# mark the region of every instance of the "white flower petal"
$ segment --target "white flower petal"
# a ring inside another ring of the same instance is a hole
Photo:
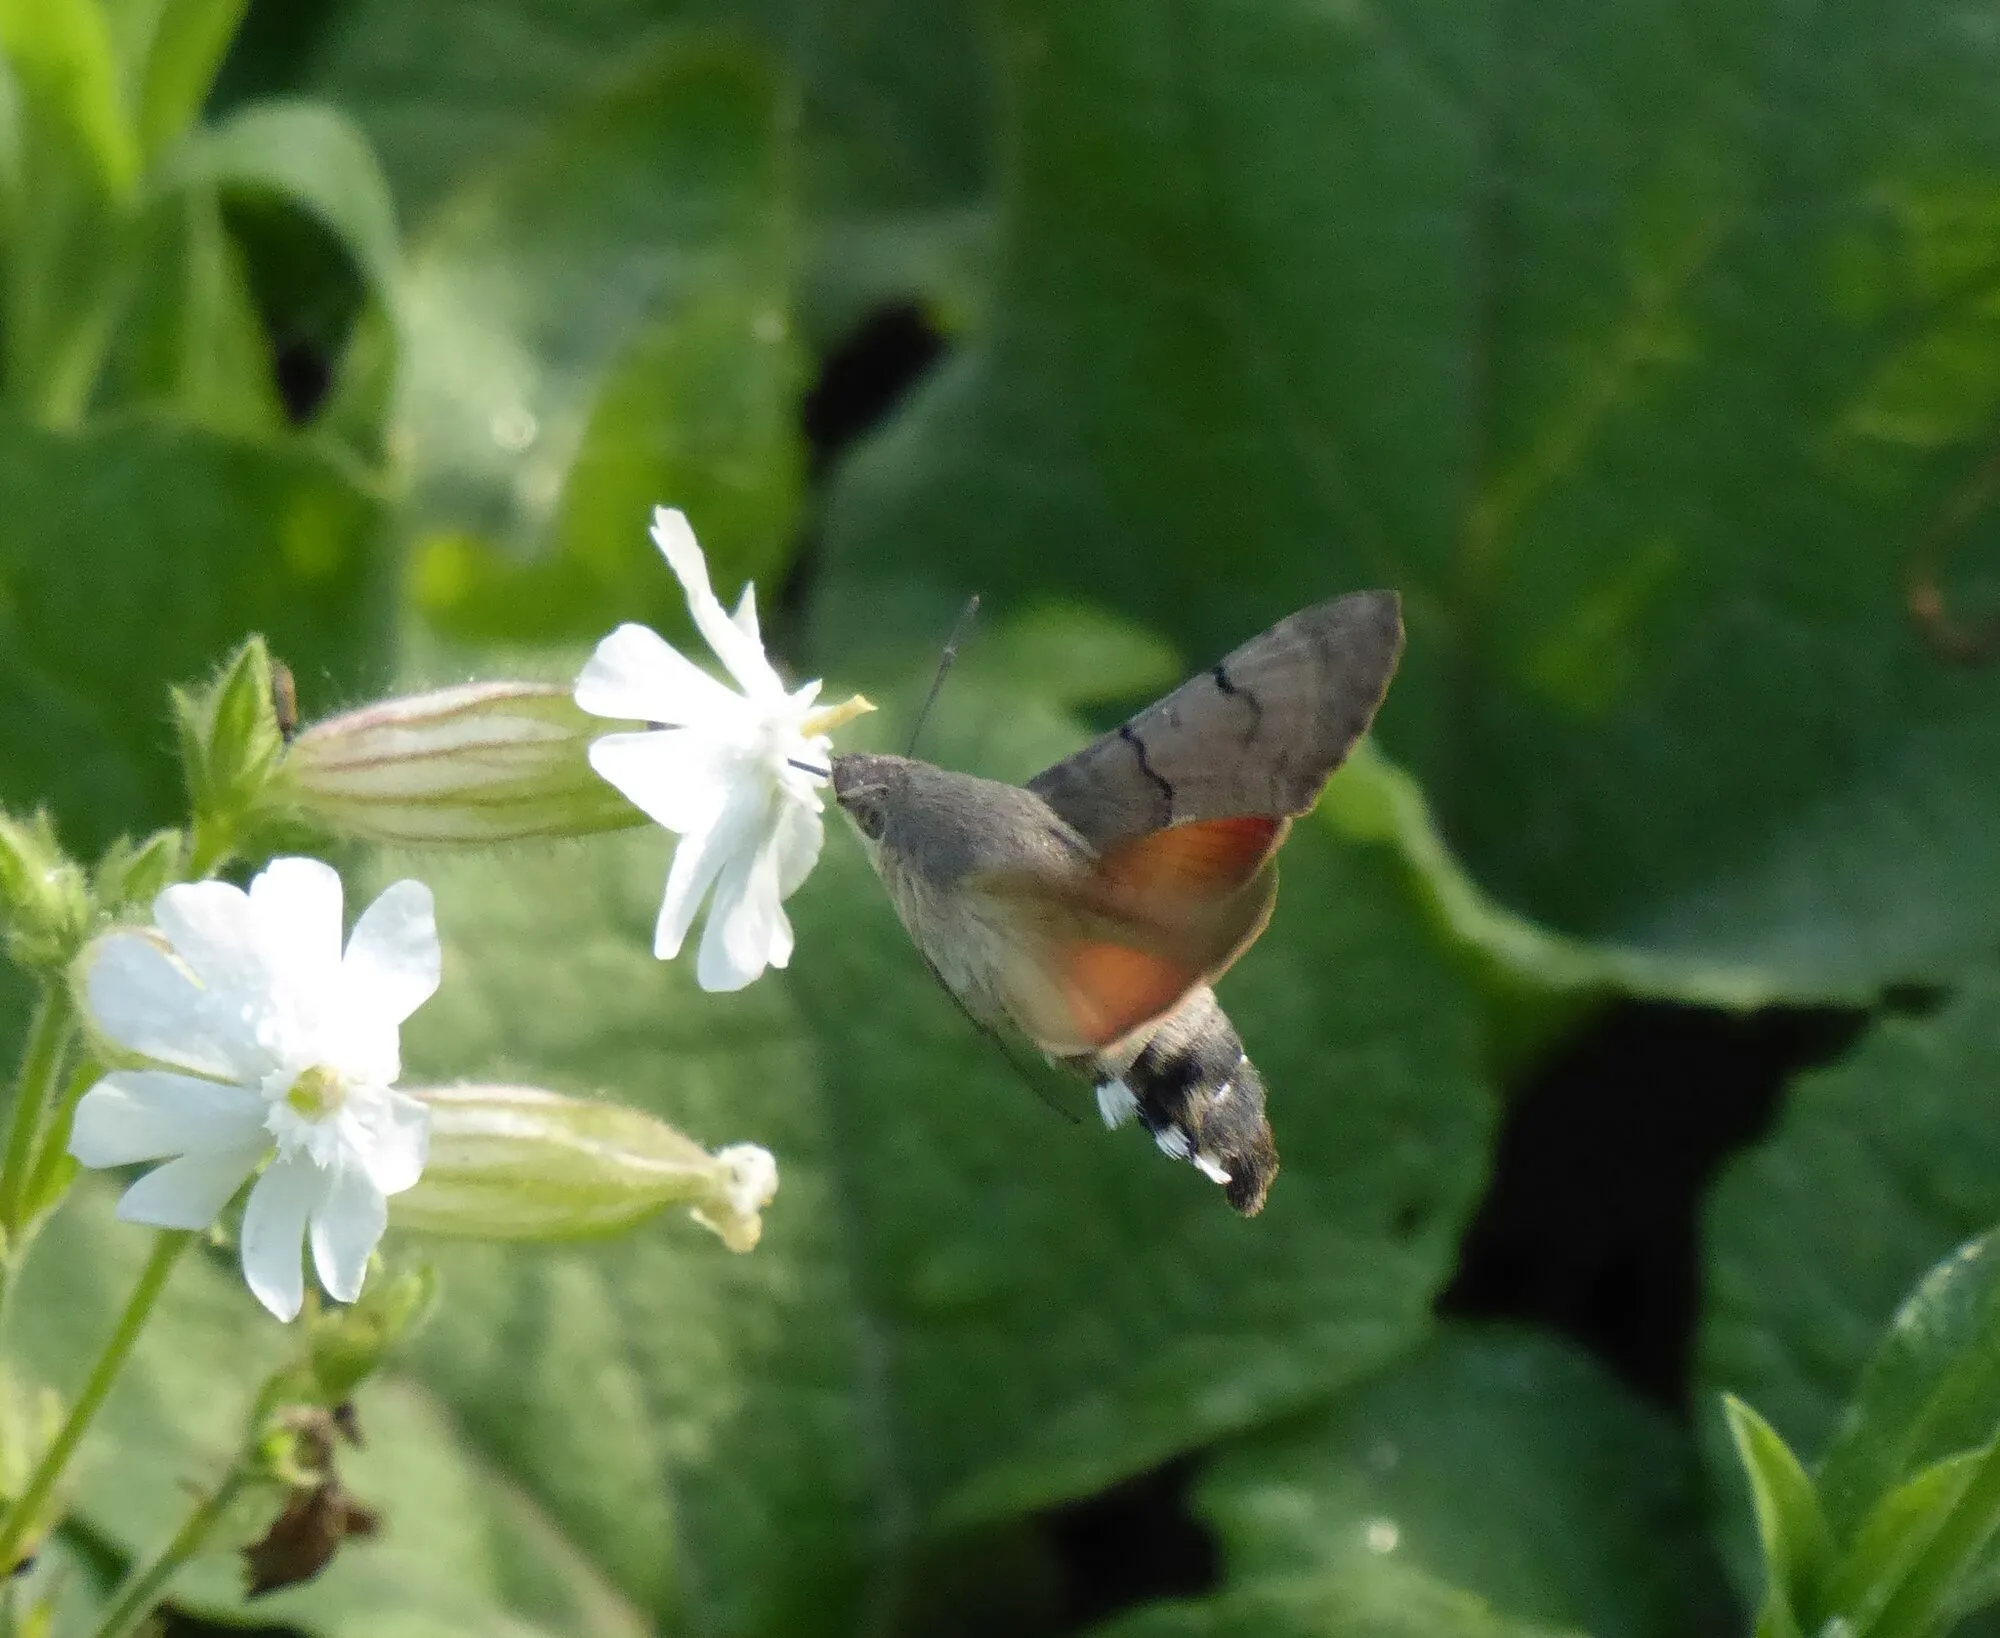
[[[717,883],[697,961],[697,978],[703,990],[723,992],[744,988],[774,962],[774,951],[788,960],[792,945],[791,929],[778,898],[775,850],[765,845],[747,854],[737,852],[728,858]]]
[[[588,753],[592,768],[658,824],[681,835],[712,826],[727,801],[729,777],[740,756],[708,735],[693,730],[677,729],[668,731],[606,735],[592,742]]]
[[[375,1189],[387,1197],[403,1192],[417,1183],[428,1157],[431,1112],[421,1101],[392,1089],[360,1125],[360,1142],[354,1146],[357,1160]]]
[[[260,997],[269,991],[272,975],[259,941],[258,923],[248,895],[231,883],[206,881],[170,886],[155,899],[154,919],[173,947],[175,955],[192,970],[204,986],[221,997],[233,999]]]
[[[311,1216],[310,1237],[318,1279],[331,1296],[342,1303],[351,1303],[360,1295],[368,1260],[387,1226],[387,1201],[359,1165],[347,1164],[334,1169],[322,1200]]]
[[[627,623],[602,640],[579,677],[573,694],[580,709],[594,715],[674,725],[735,725],[748,717],[743,698],[688,659],[647,626]]]
[[[116,1207],[119,1219],[167,1228],[198,1230],[210,1226],[267,1152],[268,1142],[249,1146],[186,1154],[157,1168],[134,1183]]]
[[[754,582],[746,582],[737,607],[732,616],[733,624],[752,642],[762,647],[760,630],[756,604]]]
[[[326,1194],[328,1175],[303,1155],[275,1160],[253,1186],[245,1211],[240,1246],[243,1273],[254,1295],[279,1320],[295,1319],[303,1304],[303,1246],[308,1217],[318,1210]]]
[[[337,872],[321,860],[299,857],[283,857],[273,860],[252,882],[248,894],[258,922],[261,945],[279,983],[305,998],[324,997],[332,993],[342,954],[342,884]]]
[[[168,1156],[265,1146],[265,1099],[248,1088],[157,1071],[118,1071],[104,1077],[86,1092],[76,1108],[68,1152],[84,1166],[96,1168],[124,1165]]]
[[[441,955],[432,891],[420,881],[402,879],[388,887],[363,914],[354,928],[341,964],[341,976],[351,1008],[399,1025],[438,989],[441,973]]]
[[[654,952],[657,959],[667,960],[677,956],[703,897],[736,853],[747,854],[756,847],[756,818],[763,803],[756,789],[740,784],[730,795],[726,806],[711,827],[683,836],[675,850],[656,927]]]
[[[781,899],[790,897],[804,881],[814,867],[821,853],[824,837],[824,824],[818,812],[796,801],[781,801],[773,842],[777,856],[778,890]]]
[[[766,702],[784,695],[783,685],[758,642],[747,637],[724,610],[710,586],[704,556],[684,515],[678,510],[660,508],[655,510],[652,536],[682,584],[695,625],[718,658],[752,701]]]
[[[90,952],[87,985],[90,1012],[101,1031],[129,1051],[163,1064],[222,1080],[255,1081],[272,1065],[269,1054],[258,1042],[253,1018],[240,1000],[234,1002],[202,987],[191,972],[146,936],[115,932],[100,939]]]

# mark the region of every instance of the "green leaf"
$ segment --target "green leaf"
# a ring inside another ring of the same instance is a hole
[[[93,1632],[108,1609],[106,1569],[92,1543],[59,1534],[43,1544],[33,1569],[20,1576],[16,1595],[31,1608],[42,1606],[52,1619],[51,1631],[58,1634]]]
[[[1827,1606],[1849,1620],[1853,1631],[1867,1632],[1923,1550],[1930,1544],[1947,1514],[1960,1502],[1986,1451],[1969,1451],[1923,1468],[1913,1478],[1882,1495],[1841,1553],[1828,1589]]]
[[[249,437],[280,434],[286,426],[270,343],[253,301],[239,248],[226,228],[218,201],[211,190],[195,187],[159,197],[145,218],[129,307],[120,314],[91,396],[97,411],[145,409],[212,431]]]
[[[901,417],[850,464],[830,507],[819,653],[838,658],[879,625],[882,598],[930,585],[932,625],[973,585],[996,602],[1072,594],[1157,624],[1203,662],[1298,606],[1359,585],[1404,591],[1411,643],[1378,735],[1429,794],[1474,877],[1504,902],[1565,933],[1777,979],[1790,992],[1863,998],[1891,979],[1947,973],[1988,950],[2000,910],[1990,771],[2000,763],[2000,669],[1949,666],[1913,631],[1901,584],[1987,450],[2000,389],[2000,325],[1976,278],[2000,245],[1984,179],[2000,159],[1988,54],[1938,5],[1893,13],[1847,3],[1808,22],[1782,5],[1578,0],[1477,14],[1405,0],[1374,6],[1020,2],[1004,9],[1008,182],[989,321]],[[1984,520],[1948,558],[1948,600],[1975,619],[1996,572]]]
[[[143,248],[135,202],[141,177],[137,138],[122,99],[114,44],[97,0],[5,0],[0,5],[0,56],[5,58],[6,264],[0,283],[5,356],[0,378],[9,405],[51,426],[74,427],[88,408],[101,358],[137,272]]]
[[[241,1571],[223,1544],[175,1583],[174,1600],[183,1609],[233,1621],[298,1627],[329,1638],[637,1638],[647,1629],[534,1504],[480,1459],[443,1407],[420,1387],[391,1373],[361,1389],[358,1408],[368,1445],[340,1458],[348,1487],[385,1511],[382,1538],[349,1546],[318,1582],[249,1604],[241,1595]],[[105,1552],[128,1557],[158,1546],[191,1505],[189,1490],[219,1479],[242,1435],[252,1394],[298,1339],[255,1306],[234,1270],[197,1257],[185,1260],[78,1459],[72,1525]],[[46,1230],[19,1293],[10,1335],[9,1359],[41,1380],[71,1391],[82,1381],[136,1275],[150,1232],[112,1218],[112,1192],[93,1182],[80,1187]]]
[[[113,39],[98,0],[5,0],[0,6],[0,43],[33,110],[37,135],[43,140],[62,138],[78,153],[88,157],[97,183],[110,198],[129,195],[139,182],[142,160],[132,120],[123,100]]]
[[[768,62],[749,46],[693,36],[664,44],[519,157],[455,199],[416,255],[405,306],[409,354],[396,436],[410,456],[421,532],[414,583],[420,607],[453,636],[511,640],[595,636],[624,616],[685,629],[678,591],[645,533],[652,505],[669,500],[695,517],[717,581],[759,578],[770,591],[791,547],[801,467],[796,416],[801,371],[789,321],[790,238],[782,98]]]
[[[1796,1638],[1816,1631],[1827,1608],[1827,1586],[1834,1564],[1834,1542],[1812,1481],[1782,1438],[1752,1407],[1734,1396],[1725,1396],[1724,1405],[1729,1431],[1749,1483],[1765,1563],[1765,1597],[1758,1624],[1759,1638]]]
[[[378,299],[392,305],[400,286],[400,243],[393,198],[365,134],[342,112],[331,107],[303,101],[272,100],[238,110],[217,126],[199,132],[177,162],[181,178],[222,192],[272,196],[320,222],[334,236]]]
[[[247,9],[248,0],[126,0],[122,8],[145,26],[139,87],[138,136],[147,161],[157,161],[198,120],[218,70]]]
[[[1689,1440],[1568,1346],[1534,1333],[1453,1327],[1346,1394],[1322,1415],[1229,1445],[1200,1483],[1197,1503],[1223,1536],[1232,1584],[1259,1584],[1314,1574],[1360,1577],[1385,1559],[1439,1587],[1472,1593],[1511,1620],[1580,1628],[1602,1638],[1723,1630],[1729,1609],[1704,1539]]]
[[[1287,848],[1285,888],[1273,928],[1225,983],[1223,997],[1270,1082],[1283,1171],[1261,1218],[1235,1219],[1213,1185],[1134,1134],[1065,1123],[1023,1086],[932,983],[850,836],[830,835],[818,870],[790,903],[799,943],[792,967],[732,996],[698,994],[687,962],[658,965],[648,953],[669,847],[659,832],[501,860],[427,861],[452,979],[407,1029],[412,1073],[451,1077],[493,1064],[530,1083],[640,1102],[707,1145],[754,1140],[777,1154],[783,1180],[755,1254],[730,1260],[691,1224],[664,1222],[595,1252],[435,1248],[449,1287],[439,1320],[419,1343],[424,1378],[530,1494],[564,1518],[621,1590],[662,1625],[740,1634],[845,1633],[906,1569],[917,1540],[1081,1495],[1225,1433],[1321,1400],[1417,1339],[1481,1183],[1494,1103],[1480,1077],[1471,991],[1413,920],[1392,858],[1306,826]],[[1002,691],[975,676],[957,680],[933,721],[928,748],[944,762],[1017,778],[1075,744],[1078,731],[1020,684]]]
[[[1475,1596],[1398,1565],[1384,1562],[1324,1575],[1262,1582],[1200,1603],[1151,1606],[1093,1630],[1092,1638],[1584,1638],[1576,1629],[1554,1629],[1501,1616]]]
[[[992,126],[997,112],[995,42],[976,5],[954,0],[913,11],[890,0],[860,0],[832,10],[801,0],[602,0],[586,10],[522,0],[437,0],[417,11],[391,0],[349,0],[325,29],[311,71],[316,88],[355,112],[372,133],[412,219],[426,217],[473,174],[568,115],[602,80],[655,50],[677,27],[722,24],[756,32],[780,54],[799,87],[797,120],[805,158],[803,179],[816,215],[847,234],[961,210],[984,196],[993,166]]]
[[[1372,1569],[1388,1563],[1436,1588],[1474,1595],[1511,1621],[1587,1630],[1598,1638],[1638,1638],[1726,1630],[1732,1615],[1705,1541],[1691,1445],[1687,1438],[1571,1348],[1536,1334],[1453,1327],[1343,1396],[1326,1412],[1228,1446],[1199,1484],[1198,1505],[1222,1535],[1233,1589],[1316,1576],[1367,1584]]]
[[[1447,843],[1420,786],[1407,771],[1391,763],[1372,738],[1362,741],[1328,789],[1323,811],[1339,831],[1358,840],[1385,842],[1398,850],[1430,923],[1465,956],[1490,996],[1489,1021],[1496,1066],[1503,1073],[1524,1063],[1592,1007],[1618,994],[1740,1011],[1813,996],[1811,988],[1795,990],[1796,976],[1782,968],[1731,967],[1636,947],[1595,943],[1550,930],[1502,906],[1476,882]]]
[[[1837,1444],[1843,1452],[1828,1473],[1828,1508],[1842,1532],[1851,1531],[1882,1487],[1928,1461],[1985,1440],[1992,1428],[1954,1408],[1985,1396],[1974,1359],[1957,1360],[1948,1341],[1984,1318],[1985,1253],[1914,1297],[1920,1327],[1909,1338],[1884,1333],[1916,1283],[1956,1246],[2000,1219],[2000,1131],[1993,1119],[2000,1068],[2000,974],[1971,974],[1957,995],[1931,1017],[1885,1017],[1843,1062],[1797,1080],[1775,1133],[1724,1170],[1707,1207],[1705,1297],[1696,1371],[1704,1390],[1726,1389],[1752,1401],[1793,1448],[1813,1459]],[[1844,1406],[1859,1393],[1864,1406],[1851,1430],[1837,1434]],[[1941,1329],[1935,1350],[1927,1342],[1933,1324]]]
[[[1830,1520],[1843,1535],[1852,1532],[1885,1495],[1945,1456],[1989,1443],[2000,1428],[2000,1230],[1966,1244],[1930,1271],[1900,1307],[1863,1375],[1820,1466],[1820,1487]]]
[[[384,635],[374,549],[377,503],[338,468],[301,447],[235,442],[182,427],[135,421],[72,437],[0,425],[0,493],[7,497],[8,528],[0,536],[0,697],[12,702],[0,718],[0,799],[21,810],[45,802],[55,809],[70,847],[91,854],[118,832],[140,831],[179,819],[182,803],[167,702],[168,685],[200,679],[256,629],[299,676],[310,705],[353,689],[373,667]]]

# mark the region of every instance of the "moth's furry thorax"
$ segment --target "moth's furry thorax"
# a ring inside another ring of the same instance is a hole
[[[1037,797],[1023,788],[953,772],[898,756],[851,754],[833,758],[834,798],[851,819],[903,925],[939,977],[982,1022],[994,1027],[1013,1023],[1004,999],[1008,964],[1019,959],[1018,935],[1003,903],[975,889],[977,880],[1018,875],[1083,874],[1094,863],[1095,853]]]

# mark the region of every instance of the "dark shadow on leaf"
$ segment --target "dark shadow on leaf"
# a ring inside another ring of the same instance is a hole
[[[1092,1497],[1045,1511],[1038,1522],[1062,1570],[1062,1632],[1081,1632],[1121,1612],[1156,1600],[1197,1597],[1219,1586],[1222,1564],[1219,1544],[1189,1506],[1189,1494],[1197,1469],[1197,1459],[1184,1457]]]
[[[1772,1009],[1744,1016],[1681,1005],[1629,1002],[1612,1007],[1512,1097],[1487,1195],[1465,1238],[1458,1272],[1437,1306],[1447,1315],[1531,1321],[1555,1328],[1591,1351],[1642,1393],[1678,1413],[1687,1409],[1698,1295],[1698,1215],[1703,1194],[1722,1162],[1769,1130],[1785,1086],[1797,1073],[1842,1056],[1868,1022],[1865,1012],[1836,1009]]]

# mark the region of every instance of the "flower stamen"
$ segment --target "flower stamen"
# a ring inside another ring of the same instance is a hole
[[[337,1112],[346,1100],[346,1086],[340,1075],[334,1070],[321,1065],[306,1070],[296,1078],[284,1096],[284,1103],[308,1121],[318,1122]]]
[[[800,725],[799,731],[808,738],[831,734],[856,719],[877,709],[865,696],[857,694],[837,705],[821,708],[808,714]]]

